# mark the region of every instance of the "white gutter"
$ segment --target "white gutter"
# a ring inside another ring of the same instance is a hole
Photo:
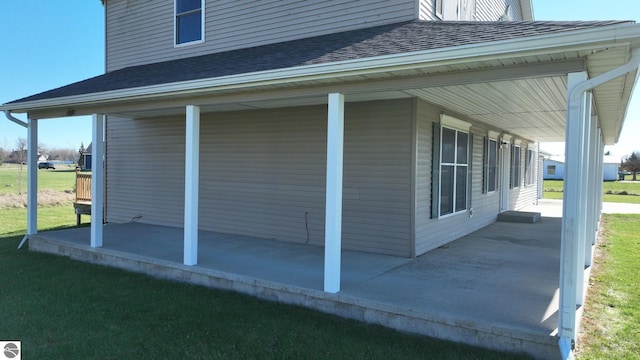
[[[253,87],[292,83],[377,73],[456,64],[472,61],[486,61],[504,58],[506,56],[531,56],[547,54],[551,51],[565,52],[570,51],[592,50],[596,46],[600,48],[604,47],[629,46],[632,40],[640,41],[640,26],[630,23],[600,28],[526,38],[512,39],[489,44],[484,43],[375,57],[273,70],[178,82],[56,98],[1,105],[0,110],[23,111],[30,111],[42,108],[66,106],[76,106],[89,103],[114,101],[122,99],[134,100],[179,94],[186,95],[190,93],[201,92],[206,89],[211,91],[236,90]]]
[[[591,79],[586,80],[577,84],[570,90],[568,98],[568,109],[579,109],[581,106],[581,99],[586,92],[591,90],[616,78],[627,74],[638,69],[640,65],[640,48],[634,48],[631,52],[631,57],[627,63]],[[558,343],[561,355],[563,359],[573,359],[574,355],[575,339],[568,336],[561,336]],[[576,264],[580,263],[578,251],[576,250],[578,242],[582,241],[574,231],[569,230],[573,235],[567,235],[566,240],[575,243],[567,247],[574,249],[564,256],[572,260],[568,263]],[[563,233],[565,230],[565,222],[570,220],[564,219],[567,206],[574,206],[575,204],[568,205],[565,201],[563,213]],[[575,285],[571,286],[567,289],[561,286],[561,293],[569,291],[571,296],[572,290],[575,290]],[[563,310],[563,300],[567,296],[560,296],[559,310]],[[564,321],[560,312],[560,322],[557,327],[562,329]],[[560,284],[562,284],[565,277],[561,272]],[[565,234],[562,233],[563,241],[565,241]],[[560,261],[566,261],[563,257]],[[590,117],[590,114],[585,115]],[[574,302],[571,306],[575,305]],[[567,195],[565,194],[565,200]],[[569,297],[574,298],[574,296]]]
[[[572,89],[569,95],[569,106],[573,103],[575,103],[580,100],[584,92],[589,91],[616,78],[638,69],[640,65],[640,47],[632,49],[631,57],[627,63],[591,79],[589,79],[579,84]]]
[[[26,128],[28,127],[28,124],[25,122],[17,118],[16,118],[12,115],[10,110],[4,110],[4,113],[7,118],[11,121]]]

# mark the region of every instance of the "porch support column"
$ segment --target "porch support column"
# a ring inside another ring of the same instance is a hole
[[[593,252],[593,246],[595,243],[597,224],[597,201],[598,203],[597,189],[598,183],[602,187],[603,175],[599,171],[601,159],[600,155],[598,154],[600,147],[598,143],[598,137],[597,116],[590,116],[589,144],[588,181],[588,187],[586,192],[587,196],[587,224],[585,242],[585,268],[592,266]]]
[[[344,95],[339,93],[330,93],[328,97],[328,124],[327,147],[326,194],[325,237],[324,289],[325,292],[336,293],[340,291],[341,253],[342,198],[343,186],[343,157],[344,135]]]
[[[37,234],[37,216],[38,172],[38,119],[31,119],[28,121],[27,160],[27,234],[19,245],[19,249],[23,245],[24,241],[31,235]]]
[[[184,257],[183,261],[185,265],[196,265],[198,257],[198,229],[199,225],[198,221],[199,211],[198,201],[199,195],[199,175],[200,109],[198,106],[190,105],[186,107],[186,137],[185,160],[185,187],[184,220]]]
[[[590,244],[588,230],[590,221],[589,216],[589,189],[592,161],[590,148],[591,126],[592,118],[591,114],[592,108],[592,95],[589,91],[583,96],[585,97],[584,106],[581,117],[583,123],[580,127],[581,134],[578,144],[573,144],[580,148],[577,184],[579,198],[576,206],[578,217],[578,222],[577,226],[578,230],[578,256],[576,290],[576,302],[578,306],[584,305],[585,292],[584,281],[587,243]]]
[[[604,154],[604,141],[601,128],[598,128],[597,132],[599,161],[598,162],[599,167],[598,172],[601,176],[604,176],[604,166],[603,162]],[[598,199],[597,204],[597,229],[601,228],[600,227],[600,222],[602,213],[603,199],[603,185],[601,182],[596,189],[596,194]]]
[[[104,178],[104,115],[95,113],[92,117],[92,161],[91,202],[91,247],[103,247],[103,230]]]
[[[584,244],[579,237],[582,208],[580,200],[581,187],[582,161],[581,153],[583,148],[584,138],[586,98],[586,92],[575,101],[570,98],[568,103],[566,129],[565,170],[562,228],[561,233],[559,318],[558,334],[561,338],[561,351],[571,353],[573,348],[573,344],[577,334],[577,310],[578,272],[583,272],[583,258],[580,253],[580,243]],[[587,79],[586,72],[568,73],[568,89],[569,93],[580,83]],[[564,353],[562,358],[566,358]]]

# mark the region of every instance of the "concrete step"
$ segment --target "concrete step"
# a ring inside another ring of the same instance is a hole
[[[539,221],[541,217],[541,212],[534,212],[512,211],[506,211],[498,214],[498,221],[502,222],[523,223],[535,223]]]

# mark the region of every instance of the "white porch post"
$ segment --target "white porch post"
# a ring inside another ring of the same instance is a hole
[[[584,107],[581,114],[580,139],[578,144],[573,144],[581,149],[578,160],[578,169],[577,185],[579,198],[576,206],[578,223],[577,226],[578,230],[577,245],[578,257],[579,261],[577,265],[576,298],[577,305],[583,305],[585,292],[584,282],[587,240],[589,237],[587,230],[589,226],[589,191],[591,159],[590,152],[591,123],[592,119],[591,113],[592,109],[592,93],[585,93]]]
[[[328,97],[328,124],[327,147],[326,194],[325,241],[324,286],[324,292],[336,293],[340,291],[341,265],[341,232],[342,218],[343,166],[344,126],[344,95],[339,93],[330,93]]]
[[[603,162],[604,154],[604,141],[601,128],[598,128],[597,133],[598,155],[599,155],[598,168],[598,174],[603,177],[604,173],[604,166]],[[603,199],[603,184],[599,183],[596,190],[596,194],[598,199],[597,204],[597,230],[599,227],[602,213]]]
[[[37,234],[37,215],[38,173],[38,119],[30,119],[28,122],[28,151],[27,166],[28,170],[27,177],[27,236]]]
[[[103,215],[104,193],[104,115],[100,114],[94,114],[92,118],[92,158],[91,205],[91,247],[102,247],[103,243]]]
[[[583,141],[586,97],[585,94],[576,101],[569,100],[567,112],[565,160],[565,171],[562,226],[561,235],[559,317],[558,332],[563,341],[573,342],[577,334],[577,288],[578,272],[583,272],[583,261],[579,254],[581,209],[580,202],[580,176],[582,172],[581,154]],[[577,85],[587,79],[586,72],[568,73],[568,93]],[[566,346],[571,346],[571,344],[563,344]]]
[[[198,254],[198,229],[199,225],[198,221],[199,175],[200,111],[198,106],[190,105],[186,107],[186,137],[185,160],[185,188],[184,221],[184,257],[183,261],[185,265],[193,265],[197,264]]]
[[[589,151],[589,160],[588,164],[589,168],[587,198],[587,219],[588,219],[586,231],[585,244],[585,267],[589,267],[592,265],[593,253],[593,246],[595,243],[597,224],[597,204],[598,200],[597,189],[598,184],[602,184],[603,178],[602,174],[599,174],[599,162],[601,162],[601,158],[598,153],[600,148],[598,141],[598,121],[597,116],[590,116]]]

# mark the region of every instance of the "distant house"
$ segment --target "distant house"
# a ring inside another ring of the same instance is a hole
[[[543,170],[543,176],[544,180],[564,180],[564,156],[554,156],[549,158],[544,159]]]
[[[544,160],[543,169],[543,176],[545,180],[564,180],[565,172],[564,170],[565,162],[564,156],[552,156]],[[603,163],[603,181],[613,181],[617,180],[619,162],[620,164],[620,159],[614,156],[604,156]]]
[[[83,168],[83,170],[91,170],[92,164],[92,144],[91,142],[82,155],[84,159]]]

